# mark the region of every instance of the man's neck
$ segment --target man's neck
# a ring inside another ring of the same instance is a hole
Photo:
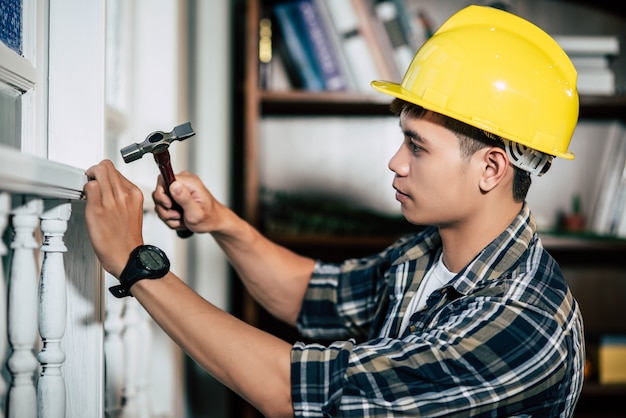
[[[446,267],[451,271],[456,273],[462,269],[481,251],[490,243],[500,235],[513,221],[518,215],[522,207],[523,203],[516,203],[505,207],[500,207],[499,210],[491,211],[485,211],[464,222],[450,226],[440,226],[439,230],[442,241],[443,251],[443,261]]]

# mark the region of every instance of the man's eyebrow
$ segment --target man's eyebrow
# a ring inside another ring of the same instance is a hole
[[[419,143],[427,143],[428,141],[422,136],[417,132],[411,129],[405,129],[401,127],[402,131],[405,136]]]

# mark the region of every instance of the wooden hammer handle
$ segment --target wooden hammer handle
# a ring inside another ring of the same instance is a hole
[[[165,191],[172,201],[172,209],[181,213],[181,220],[184,215],[183,209],[172,197],[169,190],[170,186],[176,179],[172,169],[169,150],[165,149],[166,150],[156,153],[152,153],[157,164],[164,182]],[[193,232],[187,229],[182,230],[177,230],[177,235],[182,238],[186,238],[192,236]]]

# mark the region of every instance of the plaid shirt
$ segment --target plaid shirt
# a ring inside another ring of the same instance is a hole
[[[297,417],[483,416],[488,417],[518,416],[571,417],[583,383],[584,340],[581,314],[556,262],[543,248],[528,208],[525,204],[515,221],[446,285],[430,296],[425,309],[411,314],[410,325],[403,335],[399,335],[402,318],[426,271],[434,264],[442,250],[440,237],[435,227],[404,238],[375,256],[347,261],[340,265],[317,263],[298,320],[298,327],[303,336],[314,339],[345,339],[328,345],[296,343],[293,347],[291,372],[293,405]]]

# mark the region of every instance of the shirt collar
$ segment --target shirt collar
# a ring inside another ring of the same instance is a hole
[[[522,208],[517,216],[505,231],[484,248],[469,264],[458,273],[450,284],[456,291],[462,294],[469,294],[481,280],[491,280],[501,277],[514,268],[527,250],[537,239],[535,221],[526,202],[524,202]],[[393,264],[399,264],[412,259],[417,259],[428,254],[434,260],[441,249],[441,239],[437,227],[429,227],[420,234],[405,242],[411,246],[403,245],[397,249],[402,252]]]

